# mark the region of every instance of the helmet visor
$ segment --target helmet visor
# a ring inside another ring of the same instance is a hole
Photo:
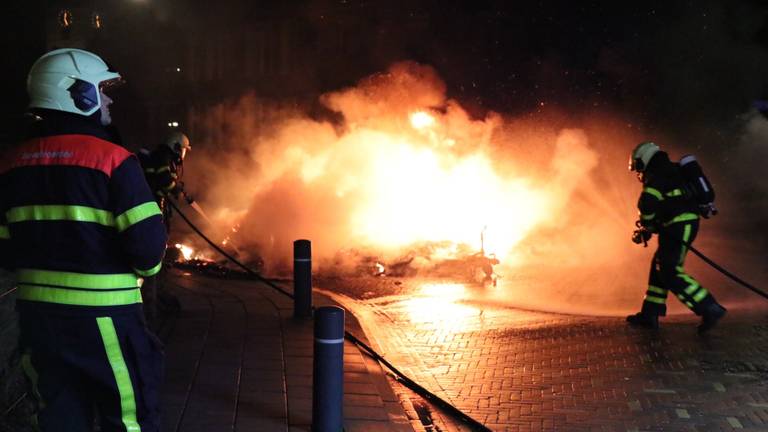
[[[100,91],[105,92],[105,93],[111,90],[124,84],[126,82],[119,75],[118,77],[105,80],[99,83],[99,87]]]

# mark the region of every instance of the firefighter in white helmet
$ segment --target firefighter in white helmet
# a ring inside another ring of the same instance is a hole
[[[93,430],[96,410],[103,431],[132,430],[159,431],[159,395],[163,353],[158,342],[145,326],[139,280],[159,272],[166,241],[161,214],[134,155],[114,142],[105,127],[111,123],[109,107],[113,100],[104,92],[122,78],[98,56],[88,51],[67,48],[46,53],[35,62],[28,75],[29,106],[36,119],[28,131],[25,141],[4,155],[5,166],[0,172],[0,265],[16,272],[22,365],[36,387],[32,394],[39,397],[38,426],[43,432]]]
[[[184,185],[181,179],[183,175],[183,163],[187,153],[191,149],[190,140],[184,133],[173,131],[153,151],[143,148],[137,153],[144,171],[147,182],[161,211],[166,232],[170,237],[172,212],[172,208],[168,201],[170,199],[178,199],[182,194],[190,205],[194,200],[184,189]],[[173,313],[180,310],[181,306],[177,298],[166,289],[165,276],[165,270],[153,277],[147,278],[142,288],[145,301],[145,308],[151,320],[155,320],[159,313]],[[166,261],[173,261],[178,255],[178,250],[174,247],[169,247],[166,252]]]
[[[186,193],[182,179],[183,175],[183,165],[186,155],[191,149],[190,141],[186,134],[175,131],[169,134],[164,142],[151,152],[145,151],[139,154],[147,180],[163,213],[167,230],[170,231],[171,208],[166,201],[172,197],[177,200],[182,194],[189,203],[193,202],[192,197]]]
[[[658,145],[652,142],[642,142],[630,154],[629,169],[635,172],[644,186],[638,202],[639,218],[633,238],[634,243],[645,243],[656,233],[658,237],[658,246],[651,263],[648,285],[641,311],[627,317],[628,324],[654,329],[658,328],[658,317],[666,315],[666,299],[669,290],[695,314],[702,316],[699,332],[704,332],[712,328],[727,312],[715,299],[713,295],[685,271],[683,267],[688,248],[685,243],[691,244],[695,240],[699,227],[700,208],[689,193],[679,164],[671,162],[666,152],[661,151]]]

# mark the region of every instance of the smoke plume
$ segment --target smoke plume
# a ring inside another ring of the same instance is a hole
[[[574,115],[551,109],[534,116],[512,117],[491,111],[482,118],[472,118],[459,103],[446,97],[446,85],[432,67],[403,61],[350,87],[322,95],[320,102],[330,115],[319,116],[305,108],[264,102],[253,94],[199,113],[194,122],[204,125],[208,142],[189,159],[188,171],[202,174],[190,186],[205,192],[201,200],[212,212],[217,238],[229,237],[247,256],[263,259],[267,275],[289,272],[294,239],[311,239],[317,272],[342,273],[377,263],[406,266],[417,271],[435,267],[441,258],[467,257],[482,250],[500,258],[498,287],[479,296],[481,300],[542,309],[612,314],[637,308],[642,300],[652,249],[635,246],[629,240],[637,215],[635,205],[641,186],[626,169],[627,154],[637,142],[648,139],[618,115],[595,110]],[[756,140],[748,137],[766,132],[759,123],[741,145],[751,155]]]

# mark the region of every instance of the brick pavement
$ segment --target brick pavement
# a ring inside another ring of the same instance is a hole
[[[253,432],[264,431],[309,431],[311,422],[313,329],[311,320],[296,320],[292,318],[293,302],[265,285],[253,282],[211,279],[174,272],[168,278],[168,287],[181,301],[182,311],[166,330],[166,377],[162,399],[164,413],[163,430],[184,432],[237,430]],[[416,415],[406,413],[378,363],[363,355],[355,345],[345,341],[344,360],[344,427],[347,432],[424,431]],[[365,339],[355,317],[347,313],[347,329]],[[316,295],[315,304],[319,306],[334,304],[329,300]]]
[[[765,310],[754,312],[733,310],[711,334],[700,336],[696,334],[697,317],[689,314],[667,317],[658,333],[629,328],[621,317],[585,317],[540,313],[467,304],[451,313],[451,308],[433,320],[425,319],[412,309],[413,298],[405,295],[369,300],[351,307],[369,311],[363,314],[366,329],[387,359],[412,378],[496,431],[713,431],[768,430],[768,318]],[[469,429],[448,420],[442,429],[460,431]]]

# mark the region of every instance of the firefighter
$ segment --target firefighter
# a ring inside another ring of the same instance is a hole
[[[635,243],[647,242],[653,234],[658,234],[658,246],[651,263],[649,281],[641,311],[626,318],[630,325],[658,329],[658,317],[666,315],[666,301],[668,290],[676,295],[681,302],[703,319],[697,330],[704,333],[713,327],[726,313],[726,309],[715,300],[714,296],[684,270],[684,262],[688,249],[682,241],[690,244],[695,240],[699,227],[698,205],[686,193],[684,180],[677,164],[671,162],[666,152],[661,151],[658,145],[652,142],[643,142],[632,151],[629,163],[630,170],[636,172],[644,186],[638,202],[639,215],[638,228],[633,237]]]
[[[183,183],[181,179],[183,175],[183,164],[186,154],[191,148],[190,141],[184,133],[174,131],[167,136],[164,142],[151,151],[145,148],[140,149],[137,155],[142,165],[146,179],[163,216],[163,220],[166,231],[170,236],[172,208],[168,202],[170,198],[178,199],[182,194],[190,205],[194,200],[185,192]],[[143,289],[145,295],[147,310],[150,321],[155,322],[160,313],[177,313],[181,308],[179,300],[166,289],[165,272],[162,272],[154,277],[148,278]],[[170,259],[178,250],[174,247],[169,247],[166,258]]]
[[[145,149],[140,150],[139,155],[148,183],[163,214],[167,231],[170,232],[171,207],[166,201],[172,197],[176,199],[182,194],[190,204],[194,199],[185,192],[183,183],[181,179],[183,175],[183,164],[186,154],[191,148],[189,138],[183,133],[176,131],[169,134],[164,143],[158,146],[154,151],[150,152]]]
[[[161,213],[146,183],[138,161],[130,152],[110,141],[110,97],[104,92],[122,79],[100,57],[88,51],[66,48],[44,54],[31,67],[27,81],[30,108],[37,120],[30,126],[26,139],[4,156],[0,179],[0,256],[3,267],[14,271],[16,277],[22,363],[34,386],[40,409],[35,419],[41,431],[91,431],[97,417],[103,431],[159,431],[159,395],[163,354],[157,338],[147,329],[141,308],[140,279],[158,273],[167,240]]]

